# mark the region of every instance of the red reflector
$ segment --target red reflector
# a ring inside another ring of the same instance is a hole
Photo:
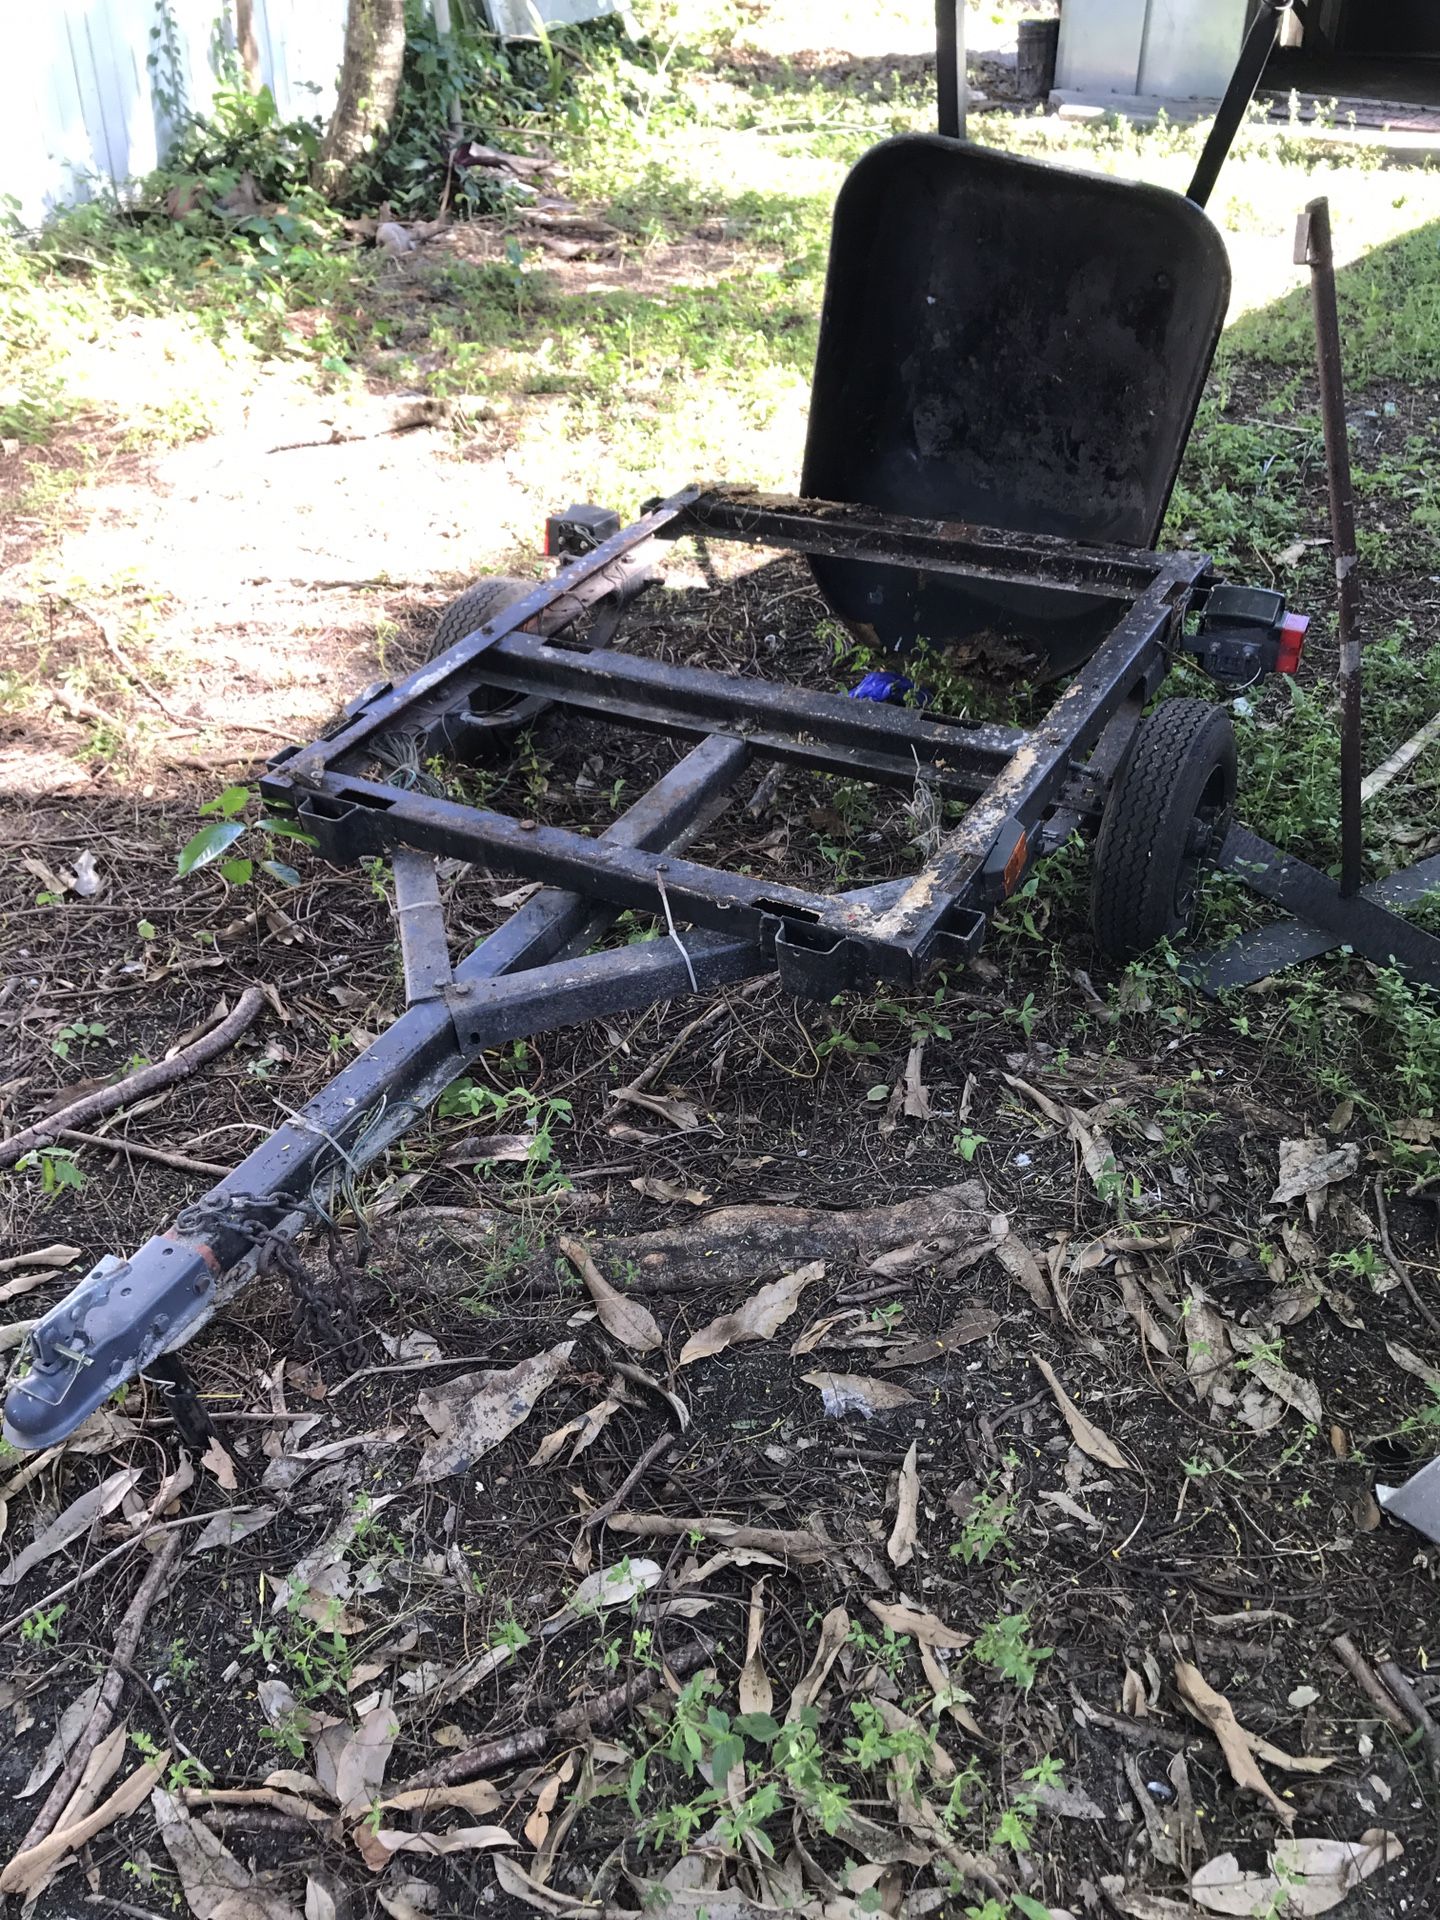
[[[1309,617],[1295,612],[1285,614],[1281,628],[1275,668],[1276,673],[1292,675],[1297,672],[1310,621]]]

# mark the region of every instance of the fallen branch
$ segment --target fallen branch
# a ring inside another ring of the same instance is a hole
[[[1331,1650],[1387,1723],[1403,1736],[1408,1737],[1412,1730],[1406,1715],[1386,1691],[1365,1659],[1348,1635],[1340,1634],[1330,1641]]]
[[[613,1530],[648,1538],[677,1538],[697,1535],[720,1546],[735,1546],[768,1553],[801,1564],[816,1564],[834,1559],[842,1550],[837,1544],[808,1529],[780,1529],[753,1527],[717,1516],[678,1517],[617,1512],[609,1518]]]
[[[1440,1780],[1440,1729],[1409,1680],[1393,1661],[1384,1661],[1378,1667],[1379,1678],[1403,1710],[1420,1734],[1432,1777]]]
[[[89,1719],[75,1742],[56,1781],[16,1852],[21,1854],[36,1847],[51,1834],[68,1805],[94,1752],[110,1728],[122,1696],[125,1678],[136,1656],[139,1640],[151,1610],[173,1570],[183,1542],[178,1534],[173,1534],[162,1544],[126,1611],[116,1635],[114,1652]],[[81,1818],[89,1810],[80,1808]]]
[[[601,1732],[663,1688],[664,1676],[647,1670],[592,1699],[563,1710],[543,1726],[522,1729],[510,1735],[474,1745],[386,1790],[391,1796],[424,1788],[458,1785],[502,1771],[518,1763],[540,1757],[554,1747],[593,1732]],[[666,1658],[667,1669],[681,1679],[705,1664],[714,1653],[714,1642],[701,1637],[694,1644]]]
[[[59,1138],[61,1134],[134,1103],[140,1098],[191,1076],[197,1069],[233,1045],[257,1017],[266,997],[259,987],[247,988],[230,1014],[202,1036],[170,1058],[153,1063],[59,1110],[44,1120],[0,1142],[0,1168],[10,1167],[30,1152]]]
[[[976,1243],[988,1234],[990,1213],[979,1183],[968,1181],[889,1206],[834,1211],[786,1206],[745,1205],[723,1208],[676,1227],[607,1242],[604,1251],[622,1262],[632,1262],[640,1291],[673,1281],[678,1288],[693,1282],[697,1266],[703,1266],[705,1285],[738,1283],[817,1259],[867,1266],[883,1254],[914,1245],[917,1262]]]

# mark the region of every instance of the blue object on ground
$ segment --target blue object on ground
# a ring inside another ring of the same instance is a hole
[[[869,671],[851,691],[849,697],[890,704],[906,704],[906,695],[915,694],[914,705],[927,705],[930,697],[928,690],[916,688],[913,681],[901,674],[879,669]]]

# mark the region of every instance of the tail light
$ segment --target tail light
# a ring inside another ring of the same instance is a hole
[[[1294,612],[1287,612],[1281,624],[1274,671],[1281,674],[1294,675],[1298,669],[1310,621],[1308,616]]]

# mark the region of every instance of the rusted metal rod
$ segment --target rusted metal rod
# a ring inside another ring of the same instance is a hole
[[[1341,341],[1328,199],[1321,197],[1308,204],[1297,225],[1295,262],[1310,267],[1333,551],[1338,598],[1341,747],[1341,895],[1349,898],[1358,892],[1363,880],[1362,781],[1361,645],[1353,480],[1350,462]]]
[[[966,77],[965,0],[936,0],[937,88],[937,126],[941,135],[964,139],[966,130]]]

